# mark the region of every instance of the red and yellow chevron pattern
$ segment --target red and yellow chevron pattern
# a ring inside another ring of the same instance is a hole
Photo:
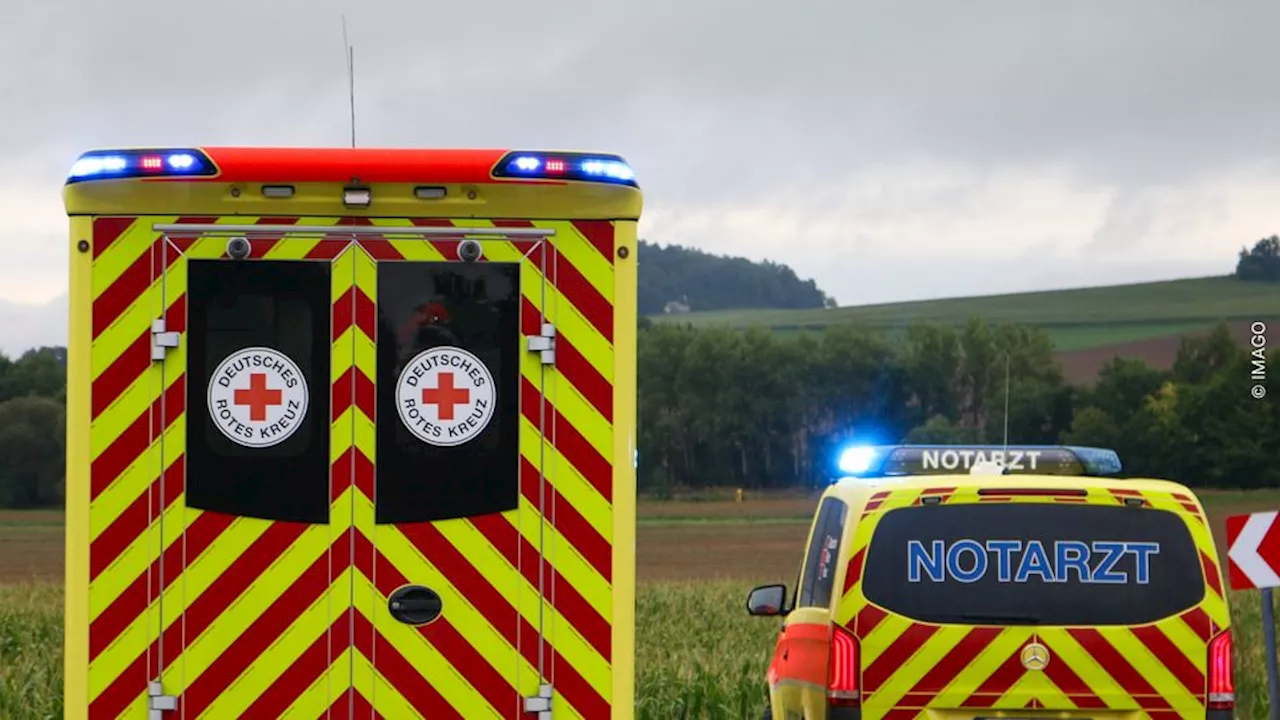
[[[1183,493],[1130,489],[1090,489],[1084,494],[979,494],[977,487],[882,490],[871,496],[853,536],[836,620],[852,631],[860,641],[864,717],[902,719],[919,717],[928,708],[1029,708],[1051,710],[1089,709],[1133,712],[1135,717],[1167,719],[1205,715],[1209,639],[1229,626],[1220,569],[1214,561],[1213,540],[1198,503]],[[1136,498],[1149,507],[1187,512],[1200,521],[1187,524],[1200,553],[1208,591],[1202,604],[1180,615],[1144,626],[1088,628],[974,627],[917,623],[866,601],[861,591],[861,578],[868,545],[882,511],[919,504],[926,495],[945,503],[1008,502],[1052,502],[1118,504]],[[1031,642],[1042,643],[1053,658],[1043,671],[1027,671],[1019,660],[1022,649]]]
[[[556,365],[544,368],[531,353],[522,366],[521,498],[518,510],[489,516],[398,526],[373,524],[376,489],[376,371],[377,263],[453,259],[458,239],[396,236],[409,219],[150,217],[98,218],[93,223],[89,556],[88,694],[90,719],[145,716],[148,682],[160,678],[166,693],[179,696],[180,717],[522,717],[523,696],[535,695],[541,682],[555,686],[557,716],[596,719],[614,715],[614,388],[614,223],[604,221],[413,220],[414,224],[476,227],[535,226],[556,231],[549,240],[485,242],[488,261],[523,262],[521,332],[535,335],[544,321],[556,327]],[[151,321],[164,316],[168,330],[186,330],[186,259],[222,257],[226,237],[156,233],[154,224],[245,223],[334,227],[332,234],[255,235],[253,256],[262,260],[303,259],[332,263],[331,520],[328,526],[275,522],[195,510],[184,505],[185,339],[161,364],[150,361]],[[417,629],[392,620],[385,605],[388,594],[411,581],[439,590],[449,613]],[[386,226],[382,236],[342,236],[342,225]]]

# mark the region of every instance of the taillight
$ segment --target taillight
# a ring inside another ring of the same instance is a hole
[[[1208,649],[1208,710],[1230,710],[1234,709],[1233,654],[1233,645],[1230,629],[1221,633],[1210,642]]]
[[[860,704],[859,671],[859,653],[858,642],[848,630],[838,625],[833,625],[828,664],[828,704],[832,706],[855,707]]]

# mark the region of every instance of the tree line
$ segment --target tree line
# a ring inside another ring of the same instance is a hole
[[[1007,430],[1010,444],[1083,444],[1115,448],[1125,464],[1125,474],[1169,478],[1200,487],[1280,487],[1280,400],[1252,397],[1254,357],[1232,338],[1224,323],[1205,336],[1184,338],[1172,368],[1156,369],[1139,360],[1118,358],[1105,365],[1093,387],[1065,383],[1050,338],[1037,328],[974,319],[961,328],[921,324],[894,335],[852,326],[833,326],[821,331],[779,336],[766,330],[700,329],[661,323],[642,330],[639,337],[638,480],[642,492],[664,496],[677,489],[732,485],[747,488],[814,487],[834,477],[839,450],[851,443],[1001,443]],[[65,348],[32,349],[15,360],[0,355],[0,507],[56,507],[63,503],[65,459]]]
[[[638,310],[641,315],[660,314],[669,309],[700,311],[764,308],[777,309],[807,309],[834,306],[835,301],[818,288],[814,280],[801,280],[789,266],[769,261],[757,263],[741,257],[720,256],[676,245],[663,246],[641,240],[638,247]]]
[[[1136,359],[1116,358],[1103,368],[1094,387],[1074,386],[1065,382],[1049,336],[1035,328],[974,319],[961,328],[916,324],[897,337],[849,326],[831,326],[820,332],[781,337],[763,330],[700,329],[659,323],[642,330],[639,345],[639,480],[641,491],[662,495],[679,489],[729,485],[751,488],[813,487],[834,478],[839,451],[852,443],[897,443],[1000,444],[1007,433],[1010,444],[1080,444],[1114,448],[1120,455],[1127,475],[1169,478],[1200,487],[1280,487],[1280,400],[1252,398],[1252,358],[1222,323],[1206,336],[1184,338],[1172,368],[1163,371]]]

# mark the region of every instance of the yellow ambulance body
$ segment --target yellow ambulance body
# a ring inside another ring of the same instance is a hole
[[[1119,459],[1110,450],[1045,446],[996,447],[888,446],[850,450],[851,475],[827,487],[820,501],[794,594],[781,585],[758,587],[747,601],[750,614],[785,617],[767,676],[771,701],[765,717],[777,720],[831,720],[1023,718],[1230,719],[1233,715],[1232,641],[1221,566],[1203,507],[1189,488],[1169,481],[1099,477],[1119,471]]]
[[[632,718],[634,711],[634,463],[637,222],[643,201],[632,171],[618,156],[586,153],[443,150],[187,148],[92,151],[77,161],[63,191],[70,224],[65,708],[67,718]]]

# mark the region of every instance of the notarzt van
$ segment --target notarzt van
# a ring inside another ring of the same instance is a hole
[[[1204,509],[1189,488],[1169,481],[1106,478],[1121,469],[1113,451],[1078,447],[955,447],[891,446],[850,449],[840,461],[848,476],[832,484],[820,499],[794,593],[782,584],[755,588],[747,601],[751,615],[785,617],[767,675],[771,700],[765,718],[819,720],[938,718],[1231,718],[1234,706],[1232,641],[1222,573]]]

